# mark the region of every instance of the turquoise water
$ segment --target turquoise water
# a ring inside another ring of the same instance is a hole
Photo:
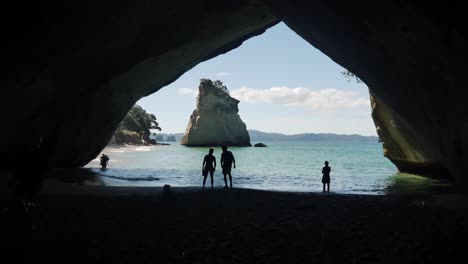
[[[375,142],[265,142],[268,148],[242,147],[234,147],[230,148],[236,159],[237,168],[232,170],[234,188],[238,187],[268,190],[307,192],[318,192],[322,191],[321,176],[321,171],[324,161],[328,160],[332,169],[330,191],[337,193],[360,194],[382,194],[385,190],[394,180],[397,169],[389,160],[383,157],[381,143]],[[208,152],[208,148],[188,148],[175,143],[167,146],[113,147],[109,147],[103,150],[110,158],[108,169],[104,171],[100,169],[98,157],[85,167],[98,174],[104,184],[111,186],[162,186],[167,183],[173,186],[201,186],[202,182],[201,170],[203,158]],[[219,165],[214,175],[215,187],[224,187],[224,182]],[[215,148],[214,154],[218,163],[221,153],[221,148]],[[209,186],[209,177],[206,182]]]

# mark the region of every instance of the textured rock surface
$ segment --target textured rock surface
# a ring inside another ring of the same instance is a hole
[[[28,137],[34,129],[55,143],[55,151],[51,156],[57,166],[82,166],[96,156],[109,140],[115,128],[131,106],[140,98],[156,91],[199,63],[237,47],[245,40],[262,32],[281,20],[299,35],[338,63],[356,74],[367,83],[374,96],[381,104],[373,115],[380,130],[388,155],[402,170],[440,167],[447,171],[457,182],[468,186],[468,107],[463,96],[467,81],[468,57],[466,51],[468,33],[464,26],[465,10],[461,3],[429,2],[387,0],[379,1],[346,1],[342,0],[314,1],[247,0],[223,2],[209,0],[129,1],[39,1],[25,5],[21,2],[9,1],[2,7],[6,12],[2,19],[3,59],[4,70],[1,111],[5,114],[2,123],[0,149],[3,156],[14,158],[28,148]],[[2,167],[13,166],[10,158],[1,160]]]
[[[202,79],[199,86],[199,94],[197,98],[197,106],[190,117],[187,128],[181,140],[181,145],[192,146],[251,146],[249,135],[247,131],[246,126],[238,114],[238,105],[239,101],[229,96],[229,94],[214,86],[212,80]]]
[[[380,140],[383,144],[383,154],[397,166],[399,171],[434,175],[448,175],[448,171],[441,162],[442,158],[441,153],[435,152],[431,153],[427,147],[428,142],[422,143],[422,139],[412,129],[410,124],[406,124],[400,116],[387,106],[370,90],[372,117]]]
[[[131,107],[141,98],[159,90],[199,63],[235,48],[251,37],[262,33],[279,21],[256,1],[225,1],[221,6],[219,1],[197,0],[149,1],[105,1],[94,2],[43,1],[27,5],[10,2],[3,7],[12,17],[2,16],[4,53],[2,63],[9,67],[2,82],[3,101],[0,107],[5,116],[0,133],[0,150],[3,155],[12,159],[1,159],[1,167],[13,167],[12,160],[23,153],[28,147],[30,132],[36,130],[55,146],[52,158],[56,166],[64,167],[83,166],[99,154],[109,141],[116,127]],[[17,21],[12,28],[11,21]]]

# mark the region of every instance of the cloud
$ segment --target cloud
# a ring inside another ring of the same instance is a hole
[[[220,72],[215,75],[217,76],[229,76],[233,74],[229,72],[228,72]]]
[[[192,94],[194,92],[193,89],[189,88],[179,88],[178,87],[177,92],[179,95],[183,95]]]
[[[259,102],[283,105],[301,106],[313,109],[319,111],[332,111],[341,108],[355,108],[365,106],[369,107],[371,101],[367,98],[358,98],[354,92],[348,91],[343,91],[335,89],[326,89],[314,90],[302,87],[293,88],[283,87],[273,87],[269,89],[259,90],[246,87],[240,87],[242,88],[230,92],[231,96],[243,102],[250,103],[255,103]]]

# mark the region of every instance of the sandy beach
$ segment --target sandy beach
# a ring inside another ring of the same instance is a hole
[[[38,204],[26,217],[9,207],[8,192],[4,191],[2,196],[1,233],[3,256],[21,260],[73,263],[101,262],[118,263],[443,263],[458,259],[459,264],[468,261],[468,255],[464,252],[468,234],[468,213],[466,196],[457,193],[404,195],[339,195],[331,193],[296,193],[276,192],[242,189],[203,191],[198,187],[172,188],[173,199],[165,199],[161,188],[149,188],[105,187],[73,182],[65,182],[55,179],[47,179],[38,198]]]

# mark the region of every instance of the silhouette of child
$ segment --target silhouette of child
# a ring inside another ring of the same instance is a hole
[[[207,176],[209,171],[210,174],[211,182],[211,189],[213,189],[213,176],[216,166],[216,158],[212,155],[214,151],[213,147],[209,149],[209,154],[205,155],[202,165],[203,177],[204,177],[203,182],[203,188],[202,188],[204,191]]]
[[[322,177],[323,188],[323,192],[325,192],[325,187],[327,184],[327,192],[329,192],[330,186],[330,177],[331,167],[328,166],[329,162],[327,161],[325,161],[325,165],[322,169],[323,176]]]

